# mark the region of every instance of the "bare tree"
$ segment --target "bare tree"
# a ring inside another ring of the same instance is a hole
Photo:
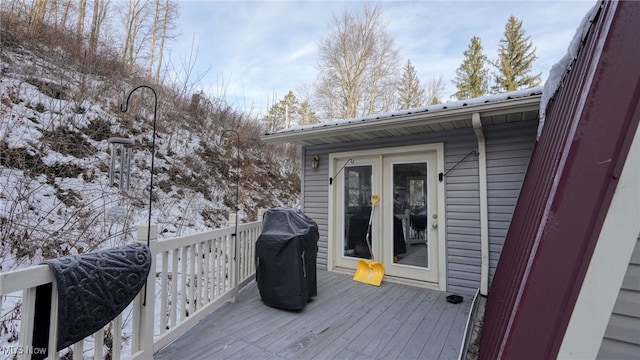
[[[164,4],[161,0],[155,0],[154,19],[152,26],[149,54],[149,65],[148,72],[149,76],[155,75],[155,79],[159,80],[161,71],[163,64],[163,56],[166,39],[172,39],[171,31],[176,27],[175,22],[179,16],[178,5],[168,0],[164,0]]]
[[[58,25],[58,1],[56,0],[51,0],[49,7],[51,7],[50,8],[47,14],[48,22],[48,23],[53,25],[56,29]]]
[[[128,66],[133,66],[135,63],[141,47],[139,39],[144,25],[145,13],[147,9],[149,0],[129,0],[124,18],[125,32],[124,46],[122,56],[122,63]]]
[[[427,84],[425,88],[426,92],[425,93],[425,98],[427,102],[427,105],[432,105],[442,103],[441,99],[445,89],[445,85],[442,74],[438,78],[434,78],[430,80]]]
[[[63,9],[60,21],[60,24],[62,29],[66,29],[67,25],[67,21],[72,3],[73,0],[67,0],[63,6]]]
[[[152,27],[150,36],[149,59],[149,65],[147,71],[148,77],[153,73],[155,58],[156,46],[159,40],[158,38],[159,34],[160,21],[162,8],[161,0],[153,0],[153,20],[151,26]]]
[[[104,21],[107,15],[107,12],[110,0],[94,0],[91,28],[90,31],[88,49],[90,56],[95,56],[97,52],[97,47],[100,36],[100,31],[102,27]]]
[[[84,25],[86,13],[86,0],[78,0],[78,7],[76,31],[76,41],[78,46],[78,50],[82,48],[82,44],[84,29]]]
[[[47,0],[36,0],[30,12],[29,21],[29,27],[32,34],[37,32],[40,28],[44,22],[47,6]]]
[[[195,67],[198,57],[198,49],[195,45],[195,38],[192,38],[190,52],[183,54],[180,58],[180,63],[177,65],[170,62],[167,66],[169,70],[168,71],[169,82],[174,84],[177,93],[184,97],[194,93],[197,86],[207,73],[208,71],[196,74],[195,71]],[[224,89],[221,94],[217,94],[217,97],[224,97]]]
[[[381,10],[378,6],[365,5],[361,13],[353,14],[346,10],[340,15],[334,15],[330,32],[319,44],[320,61],[319,66],[320,75],[315,89],[321,110],[326,118],[350,118],[367,115],[375,112],[387,110],[392,107],[394,94],[400,70],[400,59],[392,37],[387,33]]]

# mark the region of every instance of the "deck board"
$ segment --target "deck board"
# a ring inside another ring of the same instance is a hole
[[[225,304],[197,324],[181,337],[155,354],[154,359],[263,359],[268,358],[282,360],[301,359],[455,359],[458,355],[471,302],[468,297],[462,304],[449,304],[446,300],[447,293],[387,282],[378,287],[353,281],[350,276],[326,271],[318,271],[318,294],[302,311],[288,311],[269,307],[262,302],[255,281],[241,291],[237,302]]]

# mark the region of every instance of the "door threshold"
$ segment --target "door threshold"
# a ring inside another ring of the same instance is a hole
[[[432,290],[445,291],[440,288],[439,284],[420,280],[406,278],[390,275],[385,274],[382,283],[387,282],[401,284],[416,287],[430,289]],[[341,267],[336,267],[328,271],[354,276],[356,269],[353,269]]]

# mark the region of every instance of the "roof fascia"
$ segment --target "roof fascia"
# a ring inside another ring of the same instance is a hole
[[[419,112],[406,114],[394,115],[378,119],[354,119],[348,122],[336,124],[330,124],[320,127],[279,132],[262,135],[261,140],[266,143],[302,143],[306,140],[320,138],[326,136],[338,136],[359,131],[377,131],[428,124],[439,124],[470,119],[473,113],[480,113],[481,118],[483,117],[536,110],[539,108],[541,95],[538,94],[522,98],[510,99],[502,101],[429,112]]]

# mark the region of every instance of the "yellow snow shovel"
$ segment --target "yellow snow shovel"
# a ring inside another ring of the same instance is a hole
[[[375,207],[381,197],[377,194],[373,194],[370,201],[372,206],[370,214],[369,223],[366,236],[366,242],[371,256],[371,260],[359,259],[358,262],[356,271],[354,275],[353,280],[377,286],[380,286],[382,280],[384,275],[384,265],[381,263],[373,261],[373,254],[370,239],[370,234],[373,215]]]

